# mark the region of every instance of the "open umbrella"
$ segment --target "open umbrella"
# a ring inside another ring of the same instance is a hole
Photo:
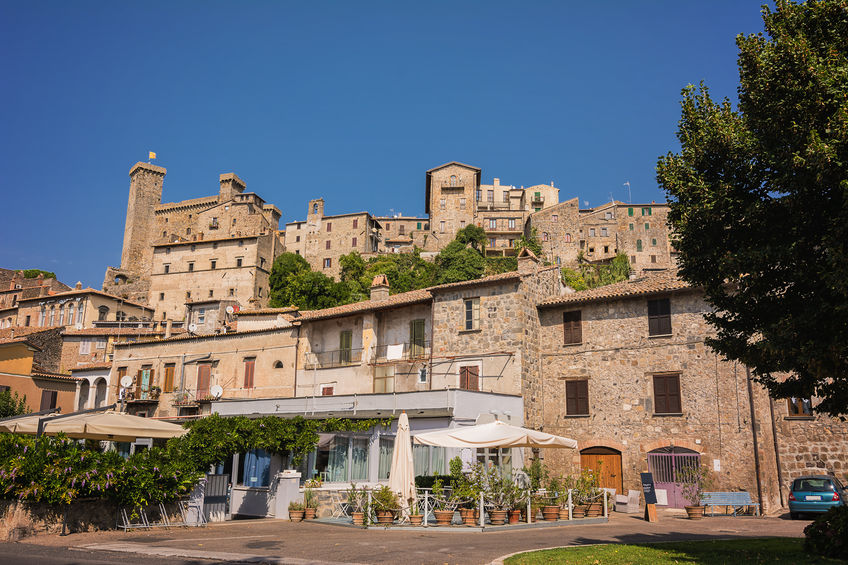
[[[115,411],[85,412],[55,418],[40,416],[31,416],[0,422],[0,430],[36,435],[39,419],[46,418],[43,428],[44,435],[56,435],[61,432],[71,438],[131,442],[139,438],[160,438],[164,439],[181,436],[189,431],[178,425]]]
[[[405,514],[409,511],[409,501],[415,498],[416,493],[414,481],[414,467],[409,424],[407,415],[404,411],[399,417],[389,477],[389,488],[398,494],[403,504]]]
[[[497,448],[528,447],[569,448],[576,449],[578,444],[575,440],[538,431],[510,425],[500,421],[474,426],[452,428],[417,434],[413,438],[415,443],[434,446],[468,448]]]

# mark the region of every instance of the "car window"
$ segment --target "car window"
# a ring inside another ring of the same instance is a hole
[[[828,479],[823,479],[810,478],[806,479],[795,479],[792,491],[824,492],[829,492],[834,491],[833,483]]]

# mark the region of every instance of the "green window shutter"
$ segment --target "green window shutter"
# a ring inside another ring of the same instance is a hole
[[[422,227],[422,224],[423,223],[419,222],[417,224],[417,228],[419,231]]]
[[[640,238],[636,243],[636,248],[637,252],[641,252],[642,250],[642,241]]]
[[[634,210],[631,206],[631,208],[628,208],[628,216],[633,216],[634,214]]]
[[[634,230],[634,225],[635,224],[631,223],[629,225],[629,230],[632,231]]]
[[[650,225],[649,223],[645,223],[644,226],[645,231],[648,231],[650,229]]]

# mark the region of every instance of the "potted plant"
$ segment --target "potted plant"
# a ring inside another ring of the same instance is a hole
[[[318,502],[319,502],[317,493],[312,488],[306,488],[304,492],[304,501],[305,519],[315,519],[317,515]]]
[[[288,506],[289,517],[292,522],[301,522],[304,518],[304,504],[300,502],[296,501],[291,501]]]
[[[553,477],[548,480],[547,487],[547,499],[542,508],[543,519],[546,521],[555,521],[559,519],[560,509],[558,502],[558,498],[562,490],[562,485],[560,481],[557,477]]]
[[[690,504],[685,506],[686,513],[689,519],[701,519],[704,515],[705,507],[701,505],[702,497],[703,492],[711,490],[713,482],[709,467],[699,465],[697,466],[687,466],[677,469],[675,473],[675,478],[676,482],[682,485],[682,492],[683,498]]]
[[[441,478],[435,480],[432,487],[434,513],[436,520],[436,526],[450,526],[454,514],[455,502],[445,494]]]
[[[395,514],[399,510],[400,506],[399,500],[396,494],[387,485],[383,485],[372,493],[372,500],[377,518],[378,524],[388,525],[392,524],[395,518]]]
[[[347,500],[351,513],[352,518],[354,525],[362,526],[366,525],[366,517],[369,510],[368,507],[367,492],[364,487],[358,490],[353,482],[347,492]]]
[[[559,520],[569,520],[569,491],[573,491],[576,482],[574,476],[569,475],[562,478],[561,485],[561,489],[557,496],[556,500],[559,507]]]
[[[159,397],[161,393],[161,388],[158,386],[153,385],[150,389],[150,398],[154,400],[159,398]]]
[[[509,477],[505,476],[496,468],[487,470],[483,470],[481,474],[484,478],[484,498],[489,509],[489,516],[490,520],[493,525],[503,525],[506,521],[508,511],[512,508],[514,499],[514,485]]]
[[[418,526],[422,525],[423,521],[423,515],[420,511],[417,496],[412,497],[414,498],[409,499],[410,505],[410,516],[409,514],[410,525],[414,526]]]

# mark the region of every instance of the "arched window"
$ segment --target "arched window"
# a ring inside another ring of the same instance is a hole
[[[572,236],[570,233],[566,233],[565,236],[565,242],[569,243],[570,242],[572,241]]]
[[[313,214],[317,214],[318,212],[318,204],[316,203],[314,204],[313,205]]]
[[[53,326],[55,322],[55,306],[51,306],[50,308],[49,319],[49,326]]]
[[[70,325],[74,323],[74,305],[71,301],[71,303],[68,303],[67,310],[67,317],[68,325]]]
[[[87,408],[90,386],[88,380],[83,380],[80,386],[79,397],[78,403],[77,410],[83,410]]]
[[[106,321],[109,312],[109,308],[105,306],[102,306],[98,308],[98,321]]]
[[[278,360],[274,363],[273,367],[276,369],[280,369],[283,368],[283,364],[282,361]]]
[[[59,324],[60,326],[64,326],[65,312],[65,310],[60,304],[59,309]]]
[[[543,232],[543,236],[542,240],[546,242],[548,241],[548,232]]]
[[[457,176],[455,175],[451,175],[450,180],[450,186],[455,187],[453,186],[457,186]]]
[[[96,383],[95,392],[94,407],[97,408],[101,407],[105,405],[107,391],[107,387],[106,380],[102,378],[99,378]]]
[[[46,317],[46,307],[42,306],[40,311],[39,326],[42,327],[45,325]]]

